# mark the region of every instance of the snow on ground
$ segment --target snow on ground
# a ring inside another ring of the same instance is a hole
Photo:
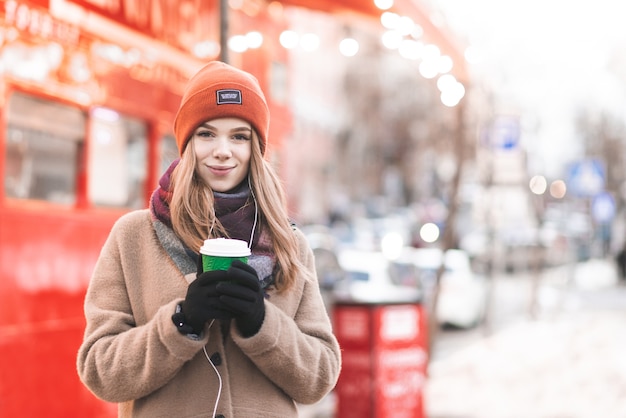
[[[580,304],[570,305],[534,320],[520,321],[485,338],[478,339],[468,346],[432,362],[425,390],[427,418],[626,418],[626,307],[621,303],[606,309],[580,309]],[[615,284],[615,280],[606,279],[602,264],[588,264],[576,272],[574,283],[577,289],[608,288],[609,294],[626,291],[623,287]],[[595,278],[602,278],[602,285]]]

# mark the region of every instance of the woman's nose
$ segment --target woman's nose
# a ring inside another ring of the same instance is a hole
[[[221,138],[216,141],[215,142],[215,146],[213,154],[217,157],[220,158],[230,157],[231,156],[231,152],[230,145],[227,139],[226,139]]]

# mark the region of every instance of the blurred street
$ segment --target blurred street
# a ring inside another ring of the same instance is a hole
[[[528,272],[495,277],[492,316],[489,327],[483,326],[469,330],[445,329],[440,332],[435,346],[425,390],[426,418],[620,418],[626,416],[626,336],[623,331],[626,327],[626,285],[618,281],[612,259],[591,261],[546,270],[539,275],[538,303],[534,320],[530,315],[533,276]],[[332,417],[333,396],[316,406],[303,408],[303,417]]]
[[[626,286],[616,281],[615,269],[610,260],[605,261],[593,260],[579,265],[574,268],[562,267],[543,273],[539,290],[539,311],[535,320],[529,318],[528,311],[531,279],[526,275],[501,277],[496,285],[495,322],[491,333],[486,336],[484,328],[468,331],[449,331],[442,334],[435,351],[426,388],[428,418],[546,418],[550,417],[577,418],[598,417],[613,418],[626,417],[626,338],[622,331],[626,325]]]

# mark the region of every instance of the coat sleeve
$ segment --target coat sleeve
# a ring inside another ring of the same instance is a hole
[[[137,325],[128,291],[127,280],[138,280],[137,272],[128,270],[128,264],[141,263],[141,254],[128,254],[129,242],[135,242],[131,235],[137,235],[136,223],[130,222],[128,216],[121,218],[114,226],[102,249],[87,290],[84,305],[86,325],[83,341],[78,351],[77,368],[80,379],[96,396],[110,402],[122,402],[143,397],[167,383],[187,361],[203,348],[208,339],[195,341],[179,334],[172,322],[171,317],[179,300],[174,300],[159,307],[155,315],[143,324]],[[133,263],[124,264],[126,259],[132,259]]]
[[[341,367],[341,356],[339,344],[332,330],[332,326],[322,298],[316,274],[313,253],[301,232],[296,230],[301,247],[301,259],[307,271],[300,284],[286,292],[302,292],[297,295],[292,294],[285,297],[298,299],[294,316],[266,299],[266,312],[263,324],[259,332],[250,338],[243,338],[237,333],[235,325],[231,326],[231,332],[236,343],[266,376],[298,403],[309,404],[319,401],[333,389],[338,379]]]

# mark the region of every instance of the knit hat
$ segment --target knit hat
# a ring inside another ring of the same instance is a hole
[[[234,117],[242,119],[250,123],[259,136],[261,151],[265,152],[269,127],[269,109],[257,79],[252,75],[220,61],[212,61],[199,70],[189,81],[183,94],[180,106],[174,121],[174,130],[176,142],[181,156],[196,127],[209,120],[227,117]]]

